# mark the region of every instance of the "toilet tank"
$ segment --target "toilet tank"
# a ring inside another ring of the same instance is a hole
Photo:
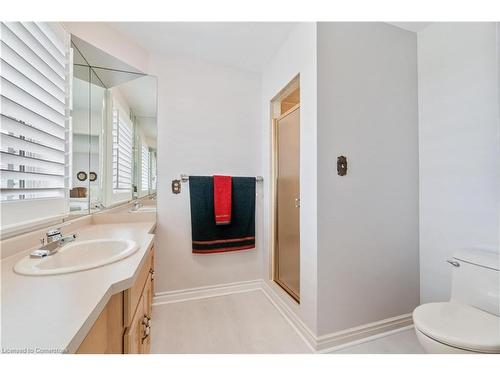
[[[470,305],[493,314],[500,316],[500,276],[499,253],[481,250],[463,250],[454,254],[453,259],[447,262],[453,265],[451,301],[459,302],[465,304]]]

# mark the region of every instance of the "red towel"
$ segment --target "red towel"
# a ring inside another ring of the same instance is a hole
[[[216,175],[213,176],[214,198],[214,203],[215,219],[216,225],[226,225],[231,223],[232,190],[232,180],[231,176],[222,176]]]

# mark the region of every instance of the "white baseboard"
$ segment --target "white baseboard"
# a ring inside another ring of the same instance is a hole
[[[155,293],[153,300],[153,306],[156,305],[186,301],[219,296],[256,290],[261,290],[261,286],[262,280],[258,279],[259,280],[254,280],[239,282],[225,284],[221,284],[195,288],[163,292]]]
[[[404,314],[404,315],[393,317],[383,320],[337,332],[317,337],[317,343],[316,350],[321,353],[327,353],[370,341],[386,336],[411,328],[413,323],[411,314]]]
[[[406,330],[413,329],[413,324],[392,330],[386,331],[382,333],[365,337],[361,339],[347,342],[348,343],[338,345],[320,350],[317,352],[322,354],[331,353],[354,346],[366,343],[372,341],[401,332]]]
[[[214,297],[257,290],[261,290],[269,300],[289,323],[312,351],[316,353],[328,353],[373,340],[411,328],[413,323],[411,314],[406,314],[359,326],[325,335],[316,336],[278,294],[262,279],[247,281],[188,289],[156,293],[153,299],[153,306],[192,300]]]
[[[316,352],[316,336],[288,305],[283,300],[263,279],[261,284],[262,290],[266,296],[277,309],[285,318],[312,351],[312,352]]]

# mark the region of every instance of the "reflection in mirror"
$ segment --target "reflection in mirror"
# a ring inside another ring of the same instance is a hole
[[[89,205],[91,213],[102,208],[104,199],[103,192],[104,187],[102,178],[104,167],[104,139],[105,119],[106,103],[105,99],[106,95],[106,90],[103,86],[99,78],[95,73],[93,69],[91,69],[90,95],[91,99],[91,114],[89,136],[90,147],[89,148],[89,171],[88,175],[89,197]]]
[[[76,37],[72,36],[73,59],[72,110],[72,158],[70,186],[70,217],[92,213],[106,208],[110,208],[132,200],[151,196],[154,200],[156,191],[156,120],[157,88],[156,78],[142,73]],[[155,201],[149,201],[143,206],[154,206]]]
[[[89,166],[90,112],[91,108],[90,103],[90,80],[91,72],[90,67],[75,65],[72,89],[73,98],[72,115],[71,146],[71,154],[72,152],[70,171],[71,169],[70,194],[69,204],[70,208],[70,215],[80,215],[89,213],[89,191],[88,180]]]
[[[133,198],[139,198],[156,193],[156,78],[149,76],[127,82],[110,90],[114,106],[114,111],[120,111],[120,108],[128,105],[130,116],[130,124],[132,128],[133,144],[131,181],[133,192]]]

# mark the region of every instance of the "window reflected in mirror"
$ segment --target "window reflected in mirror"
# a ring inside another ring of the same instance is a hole
[[[156,78],[142,73],[76,37],[72,36],[73,59],[71,153],[72,155],[69,204],[71,217],[92,213],[137,199],[156,195],[156,119],[157,85]]]
[[[4,238],[27,232],[45,225],[56,225],[62,221],[116,207],[135,199],[143,200],[156,195],[156,179],[157,80],[66,31],[60,24],[47,22],[0,22],[1,76],[0,94],[1,166],[0,196],[1,218],[0,235]],[[148,200],[141,211],[155,212],[155,200]]]

